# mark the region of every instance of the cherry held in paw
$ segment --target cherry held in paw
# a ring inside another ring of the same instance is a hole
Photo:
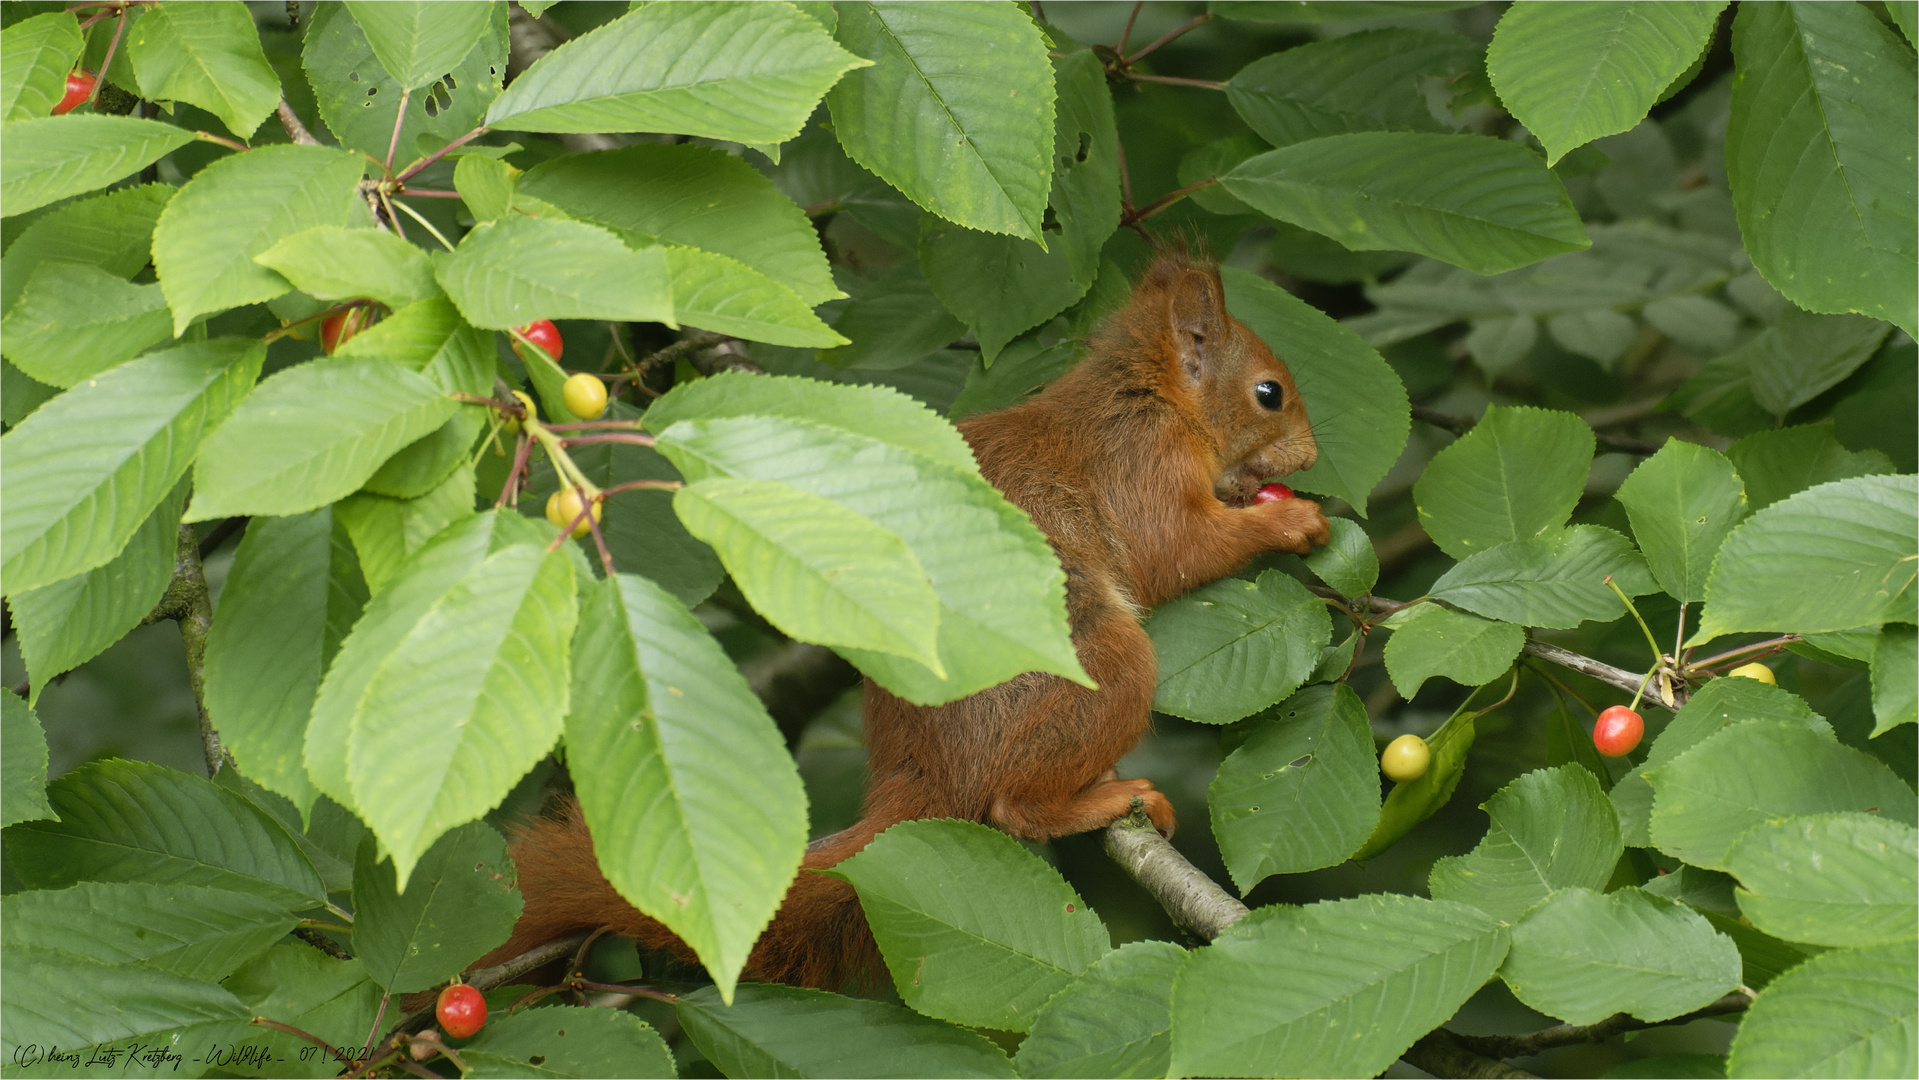
[[[1627,755],[1639,745],[1644,733],[1644,724],[1641,716],[1627,707],[1615,705],[1603,710],[1597,718],[1593,733],[1594,745],[1600,754],[1607,757],[1621,757]]]
[[[1263,485],[1254,495],[1254,502],[1259,503],[1265,503],[1294,498],[1294,492],[1284,484],[1275,482]]]
[[[444,989],[437,999],[436,1016],[441,1026],[448,1035],[457,1038],[468,1038],[479,1032],[487,1020],[487,1005],[480,991],[465,983],[455,983]]]

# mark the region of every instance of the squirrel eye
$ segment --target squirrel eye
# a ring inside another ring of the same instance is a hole
[[[1281,385],[1276,381],[1269,380],[1260,382],[1254,387],[1255,395],[1260,405],[1267,410],[1276,411],[1281,408],[1284,402],[1284,394]]]

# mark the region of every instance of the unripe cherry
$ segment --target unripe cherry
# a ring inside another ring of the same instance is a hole
[[[1393,739],[1381,754],[1381,770],[1391,780],[1402,783],[1418,780],[1427,773],[1431,762],[1431,752],[1427,742],[1417,735],[1405,734]]]

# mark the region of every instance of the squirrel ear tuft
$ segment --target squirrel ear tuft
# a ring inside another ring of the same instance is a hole
[[[1185,375],[1190,383],[1198,383],[1216,363],[1228,331],[1221,284],[1216,273],[1191,266],[1182,269],[1169,291],[1168,330]]]

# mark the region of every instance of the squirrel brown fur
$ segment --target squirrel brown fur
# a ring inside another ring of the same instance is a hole
[[[1214,266],[1176,251],[1162,253],[1073,369],[1022,404],[960,423],[985,478],[1030,515],[1057,552],[1067,576],[1067,613],[1078,656],[1096,691],[1051,674],[1030,673],[943,706],[915,706],[867,680],[864,706],[869,780],[860,822],[809,846],[803,867],[833,867],[897,822],[936,816],[980,821],[1032,842],[1100,828],[1125,815],[1137,795],[1162,833],[1173,833],[1172,806],[1144,779],[1117,779],[1113,766],[1147,731],[1155,685],[1155,652],[1139,620],[1156,604],[1233,572],[1264,551],[1306,552],[1329,537],[1318,504],[1299,498],[1257,503],[1252,497],[1265,479],[1312,466],[1317,450],[1303,402],[1287,369],[1255,334],[1226,313],[1222,283]],[[630,906],[602,877],[579,806],[571,802],[557,814],[521,826],[511,843],[526,906],[512,939],[480,963],[489,965],[574,931],[605,926],[648,947],[692,955],[667,929]],[[807,986],[835,987],[876,976],[879,956],[851,885],[803,869],[749,958],[746,976]]]

